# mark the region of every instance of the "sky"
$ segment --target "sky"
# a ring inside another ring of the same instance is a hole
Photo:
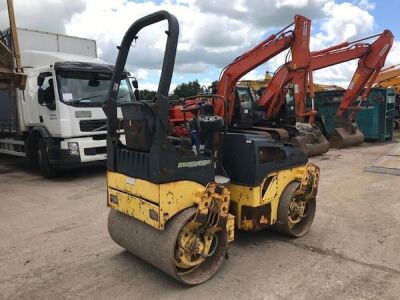
[[[206,86],[218,78],[222,69],[238,56],[255,46],[271,34],[278,31],[286,25],[292,23],[295,14],[300,14],[312,19],[311,49],[316,50],[381,32],[385,29],[391,29],[395,37],[395,41],[386,61],[386,66],[400,63],[400,22],[398,16],[400,9],[400,0],[214,0],[157,0],[153,1],[103,0],[15,0],[14,5],[18,27],[54,32],[93,39],[97,41],[99,57],[109,63],[115,63],[117,48],[127,28],[137,19],[150,13],[163,9],[175,15],[180,23],[180,34],[174,74],[171,90],[179,83],[195,80]],[[166,22],[141,30],[138,41],[131,48],[127,68],[139,81],[140,88],[156,90],[158,82],[166,38]],[[314,81],[318,83],[331,84],[347,87],[352,75],[357,67],[357,60],[314,72]],[[243,79],[262,79],[266,71],[274,72],[285,60],[284,52],[246,75]],[[0,27],[4,30],[6,0],[0,0]]]

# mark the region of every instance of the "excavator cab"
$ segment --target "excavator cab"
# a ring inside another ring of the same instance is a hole
[[[111,237],[117,244],[185,284],[194,286],[211,278],[221,267],[228,249],[228,243],[234,240],[235,229],[254,231],[269,227],[293,237],[300,237],[308,232],[314,218],[319,178],[319,168],[309,162],[304,154],[292,146],[258,135],[230,132],[227,125],[227,101],[222,95],[201,95],[186,101],[179,108],[184,116],[184,120],[170,119],[168,97],[173,70],[178,39],[179,26],[177,19],[166,11],[159,11],[138,20],[131,25],[121,43],[107,99],[103,106],[107,119],[107,205],[110,209],[108,220],[108,230]],[[165,20],[168,22],[167,39],[160,79],[157,94],[153,102],[135,101],[121,105],[127,144],[120,142],[117,130],[117,108],[116,101],[120,83],[131,44],[142,28]],[[225,109],[223,114],[214,114],[217,101]]]
[[[251,128],[254,124],[254,118],[255,114],[254,110],[256,106],[255,101],[249,87],[241,85],[236,85],[235,92],[235,101],[234,103],[235,107],[235,111],[232,118],[232,122],[231,126],[238,128]]]

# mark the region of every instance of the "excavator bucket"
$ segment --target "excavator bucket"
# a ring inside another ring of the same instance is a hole
[[[329,139],[329,143],[332,148],[344,148],[358,145],[364,142],[364,136],[363,134],[358,128],[354,130],[349,130],[346,128],[339,127],[334,130]]]
[[[362,132],[358,129],[357,124],[345,116],[335,116],[334,118],[335,124],[335,128],[332,134],[330,135],[329,140],[330,146],[333,148],[344,148],[354,146],[361,144],[364,140],[364,136]]]
[[[330,148],[330,144],[322,134],[319,138],[314,138],[309,136],[299,135],[300,136],[293,137],[291,141],[292,143],[309,157],[317,156],[327,152]]]
[[[320,155],[327,152],[331,146],[325,137],[321,132],[317,126],[304,123],[296,123],[296,129],[298,130],[299,134],[291,139],[291,141],[294,145],[305,153],[309,157]]]

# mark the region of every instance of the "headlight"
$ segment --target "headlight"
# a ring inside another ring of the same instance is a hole
[[[68,147],[70,156],[71,155],[79,155],[79,148],[78,143],[74,142],[68,142]]]

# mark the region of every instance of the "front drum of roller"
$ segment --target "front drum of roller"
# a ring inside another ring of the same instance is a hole
[[[127,250],[134,255],[140,258],[185,284],[190,285],[196,285],[204,282],[211,278],[221,267],[225,258],[228,246],[228,239],[226,230],[221,230],[215,233],[217,242],[212,251],[203,262],[193,267],[184,269],[180,268],[177,262],[177,251],[181,233],[186,224],[192,220],[196,212],[196,208],[192,207],[182,211],[173,217],[166,225],[164,230],[158,230],[132,217],[112,209],[110,210],[108,220],[108,230],[111,237],[116,243]]]

